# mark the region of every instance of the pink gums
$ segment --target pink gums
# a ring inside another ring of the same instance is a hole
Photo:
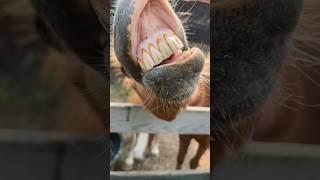
[[[166,33],[168,37],[174,36],[174,33],[169,29],[161,29],[156,32],[157,33],[152,34],[144,39],[138,46],[137,50],[136,54],[137,52],[137,57],[141,59],[142,55],[141,52],[142,54],[141,50],[142,48],[146,49],[150,48],[148,46],[150,43],[154,45],[155,46],[157,46],[157,39],[163,39],[163,34]]]
[[[136,0],[135,2],[136,4],[134,16],[133,26],[131,30],[132,35],[131,39],[133,44],[133,50],[134,56],[138,56],[140,49],[138,46],[143,46],[144,48],[145,41],[149,41],[155,45],[157,36],[162,32],[166,31],[168,32],[168,36],[172,35],[176,31],[178,27],[178,22],[177,24],[178,19],[174,13],[174,12],[167,0]]]

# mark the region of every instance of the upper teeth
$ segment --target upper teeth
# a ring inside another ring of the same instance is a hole
[[[141,68],[143,72],[145,72],[151,69],[155,66],[161,63],[161,62],[169,57],[175,52],[182,48],[183,48],[183,43],[175,36],[169,36],[165,33],[163,33],[162,36],[156,38],[156,44],[148,43],[149,44],[145,47],[141,47],[139,51],[141,52],[141,54],[139,53],[138,57],[138,61]]]

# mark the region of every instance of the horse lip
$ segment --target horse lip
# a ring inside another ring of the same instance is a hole
[[[194,58],[197,56],[203,56],[203,54],[200,49],[196,48],[193,48],[189,50],[191,53],[192,54],[184,59],[178,60],[168,64],[164,64],[159,66],[155,66],[155,67],[149,70],[149,72],[153,70],[157,70],[163,68],[172,66],[185,65],[187,63],[193,63],[189,61],[192,61],[201,60],[202,58]],[[204,59],[204,56],[203,58]]]
[[[144,74],[142,78],[142,85],[147,87],[150,88],[154,88],[158,89],[160,87],[166,88],[166,86],[170,84],[177,87],[188,87],[183,84],[184,83],[180,84],[182,81],[187,83],[188,85],[192,82],[196,82],[204,66],[205,57],[201,50],[200,50],[196,48],[194,51],[193,55],[187,60],[182,61],[178,63],[170,64],[157,67],[152,69]],[[178,74],[177,71],[181,71]]]

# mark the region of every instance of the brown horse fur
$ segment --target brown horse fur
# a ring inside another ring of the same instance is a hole
[[[42,80],[47,82],[52,89],[58,89],[64,87],[61,99],[63,106],[61,106],[57,112],[52,112],[49,116],[53,116],[53,126],[48,128],[51,130],[80,133],[102,134],[106,132],[106,104],[105,97],[106,93],[105,82],[101,75],[84,63],[79,56],[79,52],[75,52],[73,47],[69,43],[69,41],[63,38],[54,29],[50,29],[52,21],[44,21],[46,18],[38,11],[45,10],[46,6],[42,6],[35,1],[23,0],[5,0],[0,2],[0,23],[1,27],[0,36],[0,51],[6,52],[1,54],[1,61],[6,64],[11,64],[18,68],[26,63],[37,63],[38,67],[37,71]],[[98,22],[97,18],[90,8],[89,1],[86,0],[82,1],[73,1],[80,6],[74,6],[75,11],[69,11],[70,14],[78,12],[77,7],[85,14],[89,11],[93,18]],[[32,128],[38,126],[31,120],[27,120],[29,117],[24,117],[24,121],[28,121],[28,125],[24,125],[24,128]],[[35,78],[26,73],[25,75],[25,81],[33,82]],[[10,116],[10,120],[19,119],[19,113]],[[11,77],[15,75],[13,70],[4,76]],[[96,42],[87,42],[88,47]],[[21,125],[12,125],[13,128]],[[54,12],[58,15],[61,11]],[[57,9],[63,11],[63,7]],[[23,103],[24,99],[19,100]],[[80,17],[81,23],[84,23]],[[13,54],[17,51],[20,53]],[[26,52],[24,56],[22,52]],[[78,34],[74,31],[73,34]],[[6,48],[11,50],[6,51]],[[93,50],[98,52],[98,49]],[[101,27],[101,34],[103,32]],[[72,20],[77,21],[77,19]]]
[[[237,155],[237,149],[242,145],[249,140],[260,141],[298,143],[303,143],[320,144],[319,122],[320,110],[320,73],[320,68],[319,64],[320,58],[320,25],[319,20],[320,2],[316,0],[305,0],[302,11],[299,24],[293,36],[292,46],[285,64],[277,77],[273,91],[264,104],[255,112],[240,123],[236,123],[232,124],[227,128],[216,134],[221,134],[217,137],[219,141],[215,142],[214,157],[215,161],[225,157],[221,154],[233,155]]]
[[[319,122],[320,110],[320,68],[319,64],[320,58],[320,25],[319,20],[320,2],[316,0],[305,0],[302,14],[300,24],[294,37],[293,47],[289,58],[289,63],[283,69],[277,85],[269,99],[255,116],[253,120],[253,139],[263,141],[289,142],[300,143],[305,143],[320,144]]]

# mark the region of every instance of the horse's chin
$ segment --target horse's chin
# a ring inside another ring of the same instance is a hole
[[[166,100],[155,97],[151,97],[150,99],[146,100],[147,101],[145,104],[146,109],[149,111],[158,118],[162,120],[168,121],[172,121],[176,119],[177,114],[183,110],[189,103],[189,99],[187,99],[183,101],[176,101],[178,102],[170,101],[166,101]]]

